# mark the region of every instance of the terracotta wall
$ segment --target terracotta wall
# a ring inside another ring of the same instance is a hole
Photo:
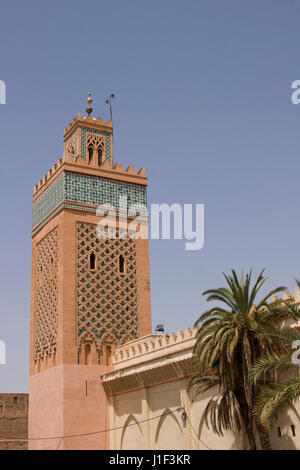
[[[27,450],[28,425],[28,394],[0,394],[0,450]]]

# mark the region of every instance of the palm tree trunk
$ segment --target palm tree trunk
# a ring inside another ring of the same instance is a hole
[[[249,445],[249,450],[257,450],[256,444],[255,437],[252,426],[250,423],[247,425],[246,432],[247,436]]]
[[[257,423],[256,426],[259,436],[262,450],[272,450],[271,444],[270,442],[269,435],[267,431],[261,424]]]
[[[254,431],[253,426],[253,420],[251,419],[251,415],[252,411],[250,411],[245,395],[243,388],[239,388],[235,394],[236,399],[239,405],[240,413],[243,422],[245,433],[247,437],[249,448],[249,450],[257,450]],[[240,372],[240,376],[242,376],[242,372]]]

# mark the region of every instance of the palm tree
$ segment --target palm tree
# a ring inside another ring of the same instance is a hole
[[[259,424],[267,430],[271,429],[278,420],[279,416],[285,412],[289,408],[294,409],[294,402],[300,398],[300,384],[299,367],[300,359],[299,355],[300,339],[300,333],[298,329],[294,328],[277,328],[275,327],[265,334],[271,339],[281,344],[280,350],[276,353],[267,356],[256,361],[251,370],[251,377],[253,384],[265,384],[258,396],[255,404],[253,413],[254,417]],[[300,308],[292,302],[286,302],[286,307],[291,319],[298,321],[300,320]]]
[[[227,285],[216,289],[207,290],[203,295],[208,295],[207,300],[220,302],[221,306],[214,307],[203,314],[195,324],[198,329],[193,353],[195,364],[200,372],[190,380],[190,386],[197,396],[210,389],[214,389],[214,394],[205,408],[205,418],[207,425],[211,424],[213,431],[220,435],[226,430],[244,432],[248,440],[248,447],[252,450],[256,450],[255,428],[258,432],[262,448],[271,449],[267,431],[253,419],[253,407],[260,388],[258,383],[251,382],[249,373],[256,360],[266,355],[275,353],[274,342],[271,338],[260,335],[269,327],[270,323],[278,321],[282,314],[280,307],[277,302],[269,304],[268,299],[273,295],[286,289],[280,286],[264,296],[256,306],[254,302],[266,279],[262,270],[255,282],[251,283],[252,271],[239,279],[233,269],[230,275],[223,274]]]

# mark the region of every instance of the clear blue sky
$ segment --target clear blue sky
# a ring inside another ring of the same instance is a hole
[[[2,0],[0,15],[0,80],[5,80],[7,87],[7,105],[0,105],[1,205],[0,338],[7,343],[7,366],[0,366],[0,392],[25,392],[28,388],[28,365],[31,243],[31,202],[33,186],[62,154],[63,129],[78,112],[84,112],[87,92],[93,91],[95,116],[109,117],[104,100],[112,90],[118,97],[115,103],[115,161],[147,168],[149,179],[149,203],[205,203],[205,248],[198,252],[184,251],[184,241],[151,241],[150,249],[153,325],[164,323],[167,333],[191,325],[207,307],[202,293],[205,289],[222,285],[222,271],[266,268],[269,289],[282,284],[294,290],[294,276],[300,276],[299,249],[300,106],[291,104],[291,83],[300,77],[300,2],[296,0],[168,0],[56,1],[26,1]]]

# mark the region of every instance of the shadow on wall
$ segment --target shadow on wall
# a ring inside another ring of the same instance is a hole
[[[159,420],[156,431],[155,436],[155,448],[158,450],[163,450],[167,449],[174,450],[183,450],[185,449],[183,437],[183,432],[180,424],[175,413],[172,413],[170,409],[166,409],[163,414]],[[180,443],[180,445],[177,444]]]
[[[208,401],[213,394],[209,391],[204,394],[199,399],[195,399],[191,408],[192,416],[201,416],[201,417],[198,429],[198,438],[211,445],[212,449],[215,450],[227,449],[234,450],[242,449],[247,446],[246,441],[241,432],[240,434],[229,432],[224,432],[224,436],[219,436],[212,431],[210,423],[207,425],[205,422],[204,409]],[[296,450],[300,449],[300,417],[298,411],[295,409],[288,412],[281,417],[276,425],[269,433],[272,449],[277,450]],[[260,448],[259,436],[256,436],[257,447]]]
[[[174,413],[172,413],[170,409],[165,409],[160,419],[153,422],[153,432],[152,434],[154,442],[154,448],[158,450],[185,450],[182,427]],[[131,414],[125,421],[121,436],[120,449],[124,450],[145,449],[148,447],[148,443],[145,441],[147,432],[147,423],[143,423],[139,424],[136,418]]]
[[[197,433],[198,446],[202,449],[206,448],[205,445],[212,450],[238,450],[243,449],[243,437],[242,433],[238,434],[230,431],[224,431],[223,436],[215,433],[212,429],[209,419],[206,421],[204,412],[209,400],[211,399],[215,392],[217,393],[217,389],[208,391],[202,394],[201,397],[195,398],[192,397],[192,393],[190,393],[191,405],[191,409],[190,414],[193,427]]]
[[[134,416],[130,415],[125,421],[121,436],[121,440],[120,449],[124,450],[125,449],[130,449],[141,448],[142,444],[143,433],[140,425]]]
[[[117,414],[121,419],[122,431],[116,433],[116,445],[121,449],[146,449],[152,446],[158,450],[168,449],[181,450],[190,448],[208,450],[239,450],[247,448],[246,438],[242,433],[224,432],[223,436],[215,433],[212,429],[210,422],[206,423],[204,411],[209,399],[213,396],[213,391],[208,391],[198,398],[194,399],[186,409],[189,418],[185,426],[180,418],[181,414],[173,411],[182,406],[179,383],[160,386],[148,391],[147,406],[150,418],[158,417],[147,422],[141,422],[147,418],[141,403],[146,398],[141,396],[140,392],[135,392],[129,399],[126,395],[119,397],[116,408]],[[297,410],[284,415],[279,421],[270,434],[271,445],[274,450],[293,450],[300,449],[300,420]],[[257,435],[257,443],[258,449],[260,444],[259,438]]]

